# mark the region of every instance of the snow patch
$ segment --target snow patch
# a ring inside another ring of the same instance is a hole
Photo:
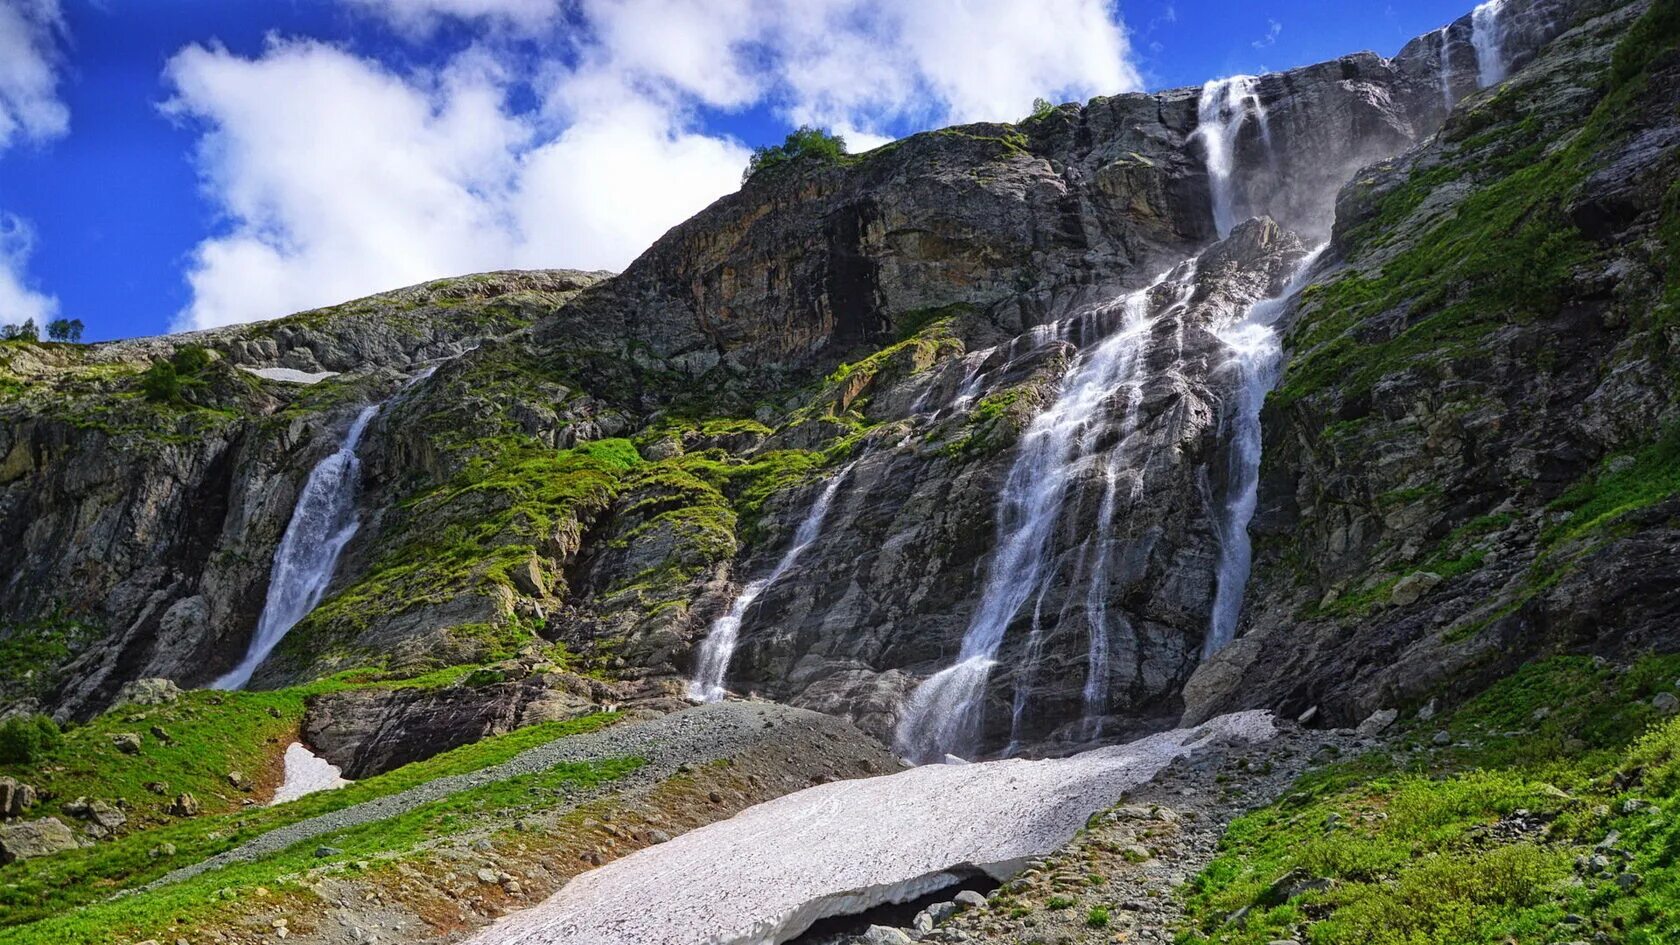
[[[332,377],[338,376],[339,372],[331,371],[307,372],[294,369],[277,367],[267,368],[254,368],[241,366],[242,370],[267,380],[312,385]]]
[[[1215,740],[1264,741],[1276,735],[1269,713],[1253,711],[1219,717],[1195,729],[1177,730],[1063,759],[924,766],[888,776],[828,783],[773,800],[580,875],[544,903],[493,926],[471,940],[471,945],[771,945],[792,939],[823,918],[910,900],[950,884],[955,877],[978,868],[1000,880],[1016,874],[1028,860],[1060,848],[1097,812],[1115,804],[1127,790],[1150,779],[1173,760]]]
[[[315,754],[300,742],[292,742],[284,754],[284,779],[270,802],[271,806],[290,801],[315,792],[340,788],[353,782],[341,776],[341,769]]]

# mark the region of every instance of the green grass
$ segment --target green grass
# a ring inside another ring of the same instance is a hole
[[[282,805],[241,809],[189,818],[149,818],[134,825],[162,824],[86,848],[0,867],[0,924],[16,925],[84,906],[117,890],[141,885],[177,868],[233,848],[261,834],[307,818],[399,792],[437,778],[470,772],[501,763],[525,750],[564,737],[594,731],[617,720],[617,714],[600,713],[568,721],[541,724],[488,738],[332,791],[316,793]],[[67,790],[107,799],[135,797],[152,807],[161,799],[143,789],[146,780],[175,778],[201,786],[200,800],[213,802],[212,787],[227,791],[225,778],[230,762],[251,762],[247,775],[284,744],[268,741],[264,731],[288,737],[295,730],[304,696],[340,684],[336,682],[267,693],[227,693],[228,701],[213,712],[195,710],[178,716],[177,748],[169,751],[150,743],[142,756],[106,755],[106,731],[121,727],[120,716],[73,731],[60,759],[36,766],[31,778],[55,762],[78,765],[47,781],[65,800],[78,795]],[[175,846],[172,856],[153,856],[151,852],[166,843]],[[283,717],[274,720],[266,710],[280,706]],[[255,736],[250,752],[238,739]],[[209,693],[192,693],[189,697],[214,698]],[[188,724],[196,716],[202,724]]]
[[[1190,886],[1188,924],[1177,940],[1185,945],[1215,942],[1250,945],[1294,937],[1313,945],[1504,945],[1508,942],[1551,942],[1564,915],[1584,914],[1594,928],[1627,930],[1625,942],[1670,942],[1661,917],[1680,908],[1680,869],[1671,852],[1680,834],[1667,828],[1640,833],[1610,811],[1621,810],[1629,771],[1639,771],[1643,794],[1667,809],[1680,795],[1680,720],[1662,720],[1648,703],[1655,691],[1675,691],[1680,656],[1660,656],[1620,670],[1580,657],[1560,657],[1524,667],[1448,718],[1414,725],[1401,752],[1342,761],[1304,777],[1283,799],[1235,821],[1222,841],[1220,854]],[[1605,876],[1572,884],[1573,863],[1612,829],[1618,829],[1647,882],[1629,891]],[[1431,736],[1439,727],[1453,733],[1455,747],[1435,748]],[[1518,816],[1532,828],[1496,832],[1493,825]],[[1591,928],[1568,937],[1591,939]],[[1228,919],[1246,908],[1244,923]]]
[[[247,897],[260,887],[295,897],[313,898],[314,893],[297,882],[300,872],[337,866],[353,869],[370,860],[374,869],[384,868],[394,861],[425,856],[425,841],[502,823],[522,811],[548,809],[555,793],[569,793],[604,785],[639,768],[643,760],[626,758],[586,764],[567,764],[460,792],[398,816],[312,838],[256,862],[235,864],[150,891],[74,909],[32,909],[30,923],[0,930],[0,944],[14,945],[87,945],[152,937],[173,937],[176,929],[194,925],[226,906],[225,901]],[[325,857],[314,856],[322,846],[340,851]]]
[[[1568,520],[1552,525],[1541,536],[1542,545],[1550,547],[1573,541],[1600,530],[1630,513],[1650,506],[1680,494],[1680,424],[1664,432],[1654,443],[1636,452],[1609,458],[1593,473],[1571,487],[1550,505],[1551,510],[1571,513]]]

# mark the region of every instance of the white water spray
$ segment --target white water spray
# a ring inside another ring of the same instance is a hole
[[[1227,439],[1226,501],[1216,514],[1214,524],[1220,547],[1213,612],[1202,655],[1204,660],[1214,655],[1234,638],[1252,565],[1252,545],[1248,530],[1256,508],[1262,445],[1261,409],[1266,397],[1279,378],[1282,359],[1281,341],[1273,326],[1287,304],[1299,292],[1326,247],[1319,246],[1300,261],[1283,293],[1252,305],[1245,316],[1215,333],[1229,351],[1229,358],[1219,370],[1235,373],[1236,401],[1227,408],[1223,422]]]
[[[1045,580],[1049,539],[1060,516],[1069,483],[1084,460],[1096,452],[1090,434],[1093,421],[1104,417],[1114,397],[1131,382],[1147,348],[1153,319],[1131,315],[1146,312],[1157,288],[1170,283],[1175,291],[1166,311],[1181,307],[1193,292],[1196,264],[1193,259],[1162,276],[1151,287],[1119,300],[1129,314],[1123,327],[1080,355],[1065,379],[1055,403],[1038,415],[1023,436],[999,503],[997,554],[991,563],[981,597],[954,664],[924,681],[912,694],[895,734],[896,750],[905,757],[922,763],[952,754],[968,757],[978,748],[984,691],[1007,628]]]
[[[1504,41],[1503,0],[1488,0],[1476,7],[1472,15],[1472,43],[1477,55],[1480,88],[1486,88],[1503,81],[1507,73],[1503,47]]]
[[[1205,152],[1216,228],[1220,239],[1227,237],[1238,222],[1233,177],[1236,165],[1236,150],[1242,127],[1251,115],[1258,122],[1262,139],[1270,151],[1270,132],[1266,111],[1256,92],[1257,77],[1242,75],[1207,82],[1202,90],[1198,108],[1198,125],[1192,136],[1201,141]]]
[[[716,702],[724,697],[726,676],[746,613],[761,595],[787,573],[806,549],[818,539],[825,519],[838,491],[858,461],[854,461],[841,469],[826,485],[796,531],[792,543],[766,577],[748,584],[735,599],[728,612],[714,622],[700,648],[694,677],[688,688],[688,698],[698,702]]]
[[[355,451],[366,428],[380,406],[364,407],[351,425],[338,450],[318,463],[309,475],[272,563],[268,596],[245,658],[233,669],[212,683],[211,688],[227,690],[242,689],[259,666],[292,628],[317,605],[332,578],[340,553],[359,528],[356,506],[361,467]]]

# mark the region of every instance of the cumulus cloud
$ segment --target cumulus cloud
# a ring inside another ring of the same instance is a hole
[[[58,303],[55,298],[32,290],[24,283],[22,274],[33,246],[34,234],[28,223],[15,215],[0,214],[0,323],[14,324],[33,319],[38,327],[57,315]]]
[[[667,229],[737,187],[749,151],[738,141],[704,129],[702,115],[764,107],[792,124],[819,123],[845,134],[854,152],[887,142],[896,130],[955,121],[1019,119],[1038,95],[1063,100],[1139,88],[1126,37],[1107,0],[919,0],[525,0],[345,0],[415,39],[450,17],[473,27],[480,41],[435,69],[397,70],[339,47],[308,40],[273,39],[262,54],[248,59],[214,46],[188,46],[168,62],[169,115],[203,129],[197,157],[206,192],[226,217],[219,232],[196,247],[187,270],[193,300],[178,320],[184,328],[270,317],[440,275],[505,267],[621,268]]]
[[[69,110],[57,96],[59,49],[65,30],[57,0],[0,0],[0,154],[18,142],[42,143],[69,132]],[[57,300],[27,287],[24,268],[34,243],[34,232],[25,219],[0,212],[0,322],[16,323],[33,318],[38,324],[57,314]]]

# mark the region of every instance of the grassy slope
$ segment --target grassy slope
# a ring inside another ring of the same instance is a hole
[[[1214,942],[1248,945],[1293,937],[1314,945],[1462,945],[1590,939],[1598,932],[1637,945],[1680,941],[1665,915],[1680,914],[1680,825],[1667,815],[1680,806],[1680,720],[1667,720],[1649,704],[1653,693],[1676,691],[1680,657],[1666,655],[1621,670],[1571,656],[1530,665],[1444,721],[1414,723],[1397,751],[1337,763],[1308,776],[1284,799],[1234,822],[1222,843],[1222,854],[1190,887],[1190,927],[1178,939],[1186,945]],[[1579,869],[1577,863],[1613,832],[1620,833],[1607,870]],[[1453,745],[1435,745],[1436,731],[1449,732]]]
[[[317,793],[274,807],[240,808],[240,793],[229,788],[225,773],[243,763],[248,773],[284,747],[297,728],[307,696],[347,684],[334,680],[303,687],[261,693],[189,693],[179,705],[155,709],[146,724],[163,724],[176,741],[170,748],[148,736],[141,756],[122,755],[109,746],[109,733],[133,729],[124,720],[132,711],[119,710],[69,733],[65,745],[37,767],[4,773],[24,776],[66,801],[80,795],[130,801],[131,833],[87,848],[0,867],[0,926],[27,923],[102,899],[114,891],[141,885],[167,872],[237,846],[269,830],[406,789],[431,780],[498,764],[529,748],[569,735],[593,731],[618,719],[608,712],[563,722],[544,723],[467,745],[334,791]],[[207,813],[191,818],[169,818],[161,812],[168,799],[145,790],[144,783],[155,780],[171,781],[171,792],[189,790],[206,803]],[[440,682],[434,679],[410,681],[408,685]]]

